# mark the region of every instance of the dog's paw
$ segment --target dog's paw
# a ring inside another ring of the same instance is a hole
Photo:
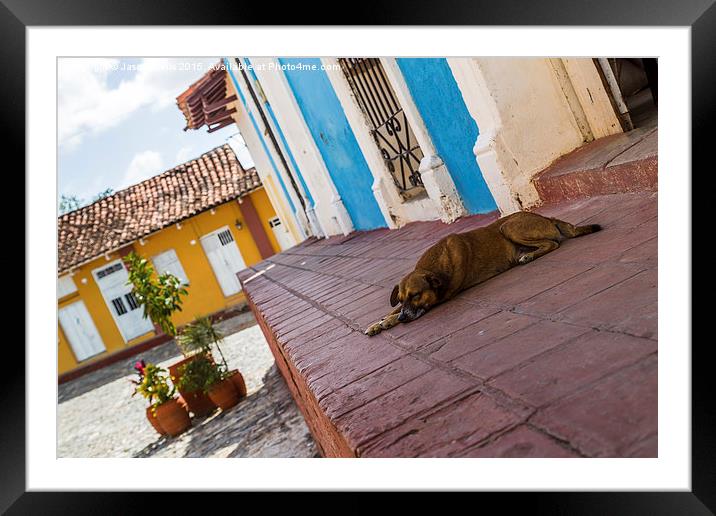
[[[520,264],[524,264],[528,263],[532,261],[534,257],[530,254],[525,254],[521,256],[520,256],[518,260],[518,261]]]
[[[379,333],[384,329],[381,325],[382,321],[380,321],[368,327],[364,333],[364,334],[369,336],[373,336]]]

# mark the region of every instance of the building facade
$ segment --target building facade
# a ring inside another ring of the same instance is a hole
[[[236,272],[292,245],[255,170],[244,170],[230,147],[224,145],[198,158],[59,218],[58,275],[58,371],[61,377],[101,362],[162,337],[161,332],[146,318],[127,284],[127,271],[122,258],[132,251],[150,260],[158,272],[170,272],[182,280],[189,293],[184,299],[183,310],[175,314],[173,321],[178,328],[200,315],[208,315],[232,309],[245,302]]]
[[[233,117],[255,161],[257,170],[282,218],[296,243],[308,236],[324,237],[383,227],[396,228],[413,221],[439,219],[449,222],[466,215],[499,210],[503,215],[541,203],[533,182],[534,177],[561,156],[593,140],[630,129],[628,115],[619,111],[620,92],[609,89],[609,67],[601,67],[597,59],[485,58],[266,58],[226,57],[222,67],[227,75],[227,98],[235,97]]]

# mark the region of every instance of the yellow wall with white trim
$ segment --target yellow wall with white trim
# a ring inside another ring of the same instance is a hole
[[[177,328],[190,322],[197,316],[211,314],[238,304],[246,300],[242,292],[225,298],[199,239],[205,235],[225,226],[230,229],[247,267],[262,260],[260,253],[241,212],[241,206],[235,199],[216,207],[213,214],[209,210],[181,222],[180,229],[175,224],[165,228],[143,239],[144,245],[134,241],[132,247],[136,253],[150,259],[157,254],[171,249],[175,251],[189,282],[181,311],[174,314],[173,321]],[[59,324],[58,329],[58,374],[65,373],[85,364],[100,360],[114,353],[143,342],[155,336],[154,331],[125,343],[96,282],[92,274],[93,270],[119,258],[118,253],[110,253],[107,260],[104,255],[77,268],[72,277],[78,291],[61,299],[57,302],[59,308],[81,300],[85,303],[106,349],[103,353],[78,362]],[[264,189],[260,188],[249,195],[274,250],[279,253],[280,248],[268,223],[276,214]],[[242,230],[236,227],[236,220],[242,221]]]

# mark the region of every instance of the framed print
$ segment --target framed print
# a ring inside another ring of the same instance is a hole
[[[77,2],[69,6],[5,1],[1,49],[7,67],[5,140],[9,149],[24,147],[26,208],[26,353],[9,348],[1,445],[7,472],[1,507],[15,514],[120,506],[141,491],[532,491],[510,500],[544,512],[630,512],[708,514],[714,507],[713,420],[706,394],[704,346],[691,345],[691,159],[702,157],[712,101],[714,9],[708,2],[589,5],[558,1],[534,6],[457,4],[450,10],[424,5],[385,5],[380,21],[357,12],[351,26],[305,21],[294,8],[177,3],[170,8]]]

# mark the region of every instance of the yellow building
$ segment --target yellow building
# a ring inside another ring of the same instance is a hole
[[[167,340],[165,335],[146,318],[131,292],[122,258],[132,251],[151,260],[157,272],[170,272],[186,283],[189,294],[184,299],[183,310],[175,314],[173,321],[177,328],[192,321],[196,316],[218,314],[246,303],[235,273],[289,246],[291,240],[285,232],[254,169],[244,170],[229,146],[224,145],[180,166],[58,218],[58,374],[63,381]]]

